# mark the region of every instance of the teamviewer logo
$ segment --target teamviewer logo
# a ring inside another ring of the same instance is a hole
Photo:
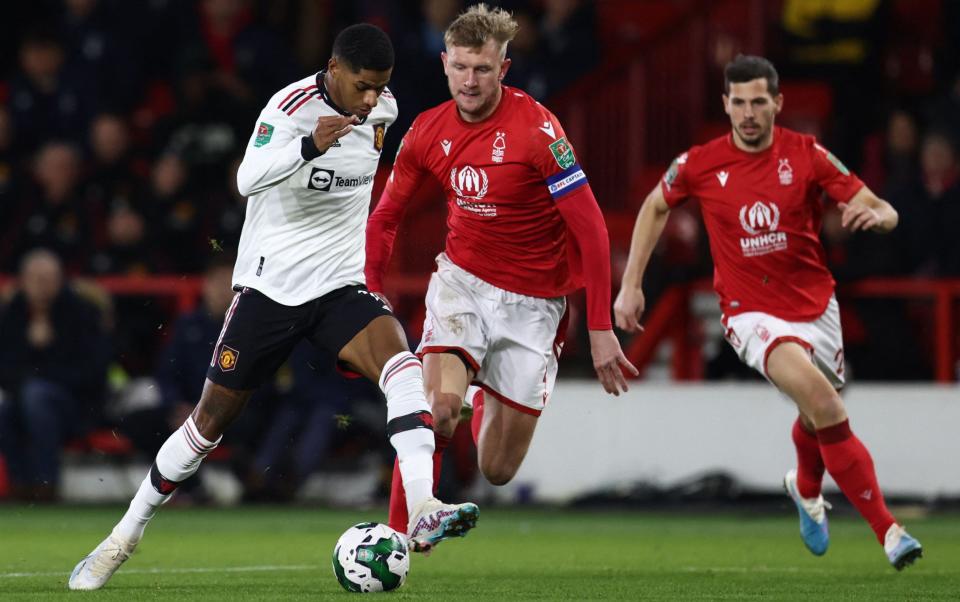
[[[308,183],[308,188],[310,189],[322,191],[329,191],[333,181],[334,171],[314,167],[312,170]]]

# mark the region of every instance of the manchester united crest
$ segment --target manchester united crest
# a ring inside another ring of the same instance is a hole
[[[238,351],[226,345],[223,345],[218,358],[218,365],[223,372],[235,370],[237,360],[239,355]]]
[[[378,152],[382,150],[384,143],[385,135],[385,131],[386,127],[384,123],[378,123],[373,125],[374,131],[374,147]]]

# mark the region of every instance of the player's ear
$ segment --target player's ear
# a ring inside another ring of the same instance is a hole
[[[722,98],[724,112],[729,115],[730,114],[729,103],[729,96],[723,93]]]
[[[328,61],[327,67],[327,71],[332,75],[330,76],[334,76],[339,69],[338,63],[336,57],[331,57]]]
[[[502,61],[501,66],[500,72],[498,78],[498,80],[502,82],[506,75],[512,62],[510,58],[507,58]]]
[[[447,62],[447,54],[445,51],[441,51],[440,55],[442,67],[443,71],[446,72]]]
[[[773,98],[775,109],[775,114],[779,114],[783,108],[784,98],[782,94],[778,94]]]

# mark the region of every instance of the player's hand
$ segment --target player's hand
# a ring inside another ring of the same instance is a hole
[[[369,291],[376,297],[392,312],[395,310],[389,300],[384,293],[379,292]]]
[[[317,123],[312,133],[313,142],[321,153],[325,153],[337,140],[351,131],[354,124],[359,123],[359,119],[354,115],[344,116],[338,115],[336,116],[322,116],[318,118]]]
[[[632,333],[642,332],[644,330],[643,326],[639,323],[639,319],[645,308],[645,300],[642,289],[624,286],[621,289],[614,303],[614,310],[615,322],[618,327],[627,332]]]
[[[589,330],[589,336],[594,368],[604,389],[608,393],[618,396],[621,390],[626,393],[628,387],[622,369],[626,369],[633,377],[639,376],[639,372],[627,359],[624,355],[617,339],[611,330]]]
[[[838,207],[841,211],[841,226],[853,232],[875,229],[882,225],[882,220],[878,212],[865,204],[860,202],[853,203],[838,203]]]

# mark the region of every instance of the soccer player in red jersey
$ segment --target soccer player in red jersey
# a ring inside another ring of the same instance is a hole
[[[732,124],[732,132],[681,154],[646,199],[635,224],[628,263],[614,308],[617,326],[636,333],[645,302],[641,288],[644,271],[672,208],[690,198],[699,198],[715,267],[714,287],[720,299],[726,337],[743,362],[755,369],[795,402],[800,413],[792,432],[799,464],[785,476],[784,485],[799,510],[802,539],[813,554],[824,554],[829,540],[821,483],[825,468],[875,532],[891,564],[899,570],[923,555],[920,544],[897,524],[884,503],[869,452],[851,430],[839,390],[844,384],[842,335],[832,279],[818,235],[824,210],[823,193],[838,205],[843,226],[853,231],[891,232],[897,224],[898,214],[813,138],[773,125],[783,103],[774,66],[763,57],[739,56],[725,68],[724,106]]]
[[[425,390],[433,412],[436,443],[435,472],[457,424],[468,386],[475,382],[485,393],[474,402],[474,428],[481,472],[489,482],[502,486],[514,477],[526,453],[539,417],[554,386],[565,314],[565,295],[586,285],[589,335],[594,366],[605,391],[615,395],[628,389],[621,367],[636,375],[613,333],[610,312],[610,262],[608,237],[603,217],[572,148],[555,116],[524,92],[501,83],[510,65],[505,49],[519,27],[507,12],[477,4],[458,17],[445,32],[446,51],[441,56],[453,99],[420,114],[405,135],[388,183],[367,226],[366,279],[370,291],[381,292],[394,238],[407,203],[424,178],[432,176],[443,185],[448,202],[448,236],[426,296],[427,313],[419,353],[423,356]],[[401,532],[408,528],[402,483],[395,468],[390,510],[390,525]]]

